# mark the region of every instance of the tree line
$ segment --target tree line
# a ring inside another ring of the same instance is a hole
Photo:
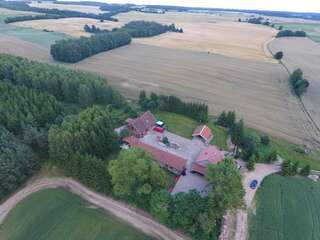
[[[169,96],[162,95],[158,95],[152,92],[148,98],[146,92],[142,89],[139,96],[139,104],[142,110],[149,110],[154,111],[158,110],[176,113],[184,115],[194,119],[200,122],[208,122],[208,105],[203,103],[189,102],[184,102],[179,98],[173,95]]]
[[[307,35],[305,31],[298,31],[286,30],[282,30],[277,33],[276,38],[287,37],[306,37]]]
[[[53,58],[58,61],[66,62],[70,63],[74,63],[93,55],[101,52],[106,51],[126,45],[130,44],[131,40],[131,36],[127,32],[123,31],[113,31],[111,32],[105,32],[98,34],[93,35],[90,37],[83,37],[76,39],[61,40],[57,41],[52,45],[50,51]]]
[[[51,19],[57,19],[61,18],[60,16],[51,14],[47,14],[43,15],[25,15],[19,16],[9,17],[4,20],[5,23],[9,23],[25,21],[34,20]]]
[[[60,18],[77,17],[82,18],[86,18],[99,19],[113,21],[119,21],[111,16],[115,16],[118,12],[112,12],[96,14],[92,13],[87,13],[70,10],[65,10],[53,9],[43,8],[33,7],[29,6],[27,2],[17,1],[7,1],[1,0],[0,3],[0,7],[10,9],[10,10],[23,11],[36,12],[45,14],[42,19],[46,17],[51,20],[52,15],[57,16]],[[29,19],[25,19],[27,20],[31,20],[29,15]]]
[[[94,25],[88,26],[90,25],[86,24],[84,26],[84,31],[90,33],[96,33],[109,32],[109,31],[105,29],[103,30],[98,27],[97,27]]]
[[[295,94],[299,97],[304,93],[306,92],[310,84],[303,76],[303,73],[301,69],[296,69],[291,75],[290,74],[289,81],[293,90]]]
[[[139,21],[132,21],[124,25],[121,29],[126,31],[134,38],[155,36],[169,31],[172,32],[178,32],[182,33],[184,29],[180,28],[180,29],[176,28],[174,24],[168,25],[164,25],[156,22],[150,21],[145,21],[141,20]]]

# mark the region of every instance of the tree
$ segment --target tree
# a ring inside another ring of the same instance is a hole
[[[238,121],[240,122],[234,124],[231,130],[231,139],[233,143],[239,146],[240,146],[244,137],[244,125],[243,120]]]
[[[270,143],[270,138],[269,137],[265,135],[266,136],[262,136],[261,139],[261,143],[268,146]]]
[[[300,172],[300,175],[305,176],[309,176],[311,171],[311,169],[310,165],[307,165],[303,167]]]
[[[108,170],[111,176],[113,188],[113,193],[117,196],[138,205],[139,206],[148,209],[151,196],[153,192],[161,189],[167,185],[166,173],[147,153],[142,150],[135,148],[128,150],[122,150],[117,159],[111,160],[108,166]]]
[[[257,162],[257,158],[255,154],[253,154],[249,159],[247,164],[247,168],[250,172],[251,171],[255,169],[255,163]]]
[[[207,165],[206,173],[205,175],[207,179],[212,186],[212,190],[209,194],[209,215],[213,215],[216,218],[221,218],[225,213],[228,210],[236,209],[243,206],[244,190],[242,186],[242,177],[236,165],[232,159],[226,158],[221,162],[215,165],[211,164]]]
[[[284,52],[281,51],[277,52],[274,56],[275,59],[280,60],[283,58],[283,53]]]
[[[170,217],[170,211],[171,197],[167,190],[163,189],[158,191],[154,191],[151,196],[150,205],[150,211],[153,217],[162,223],[167,224]]]
[[[293,176],[298,174],[299,162],[297,161],[293,163],[291,169],[291,175]]]
[[[225,111],[223,111],[219,116],[217,120],[217,124],[221,126],[225,127],[227,126],[226,122],[227,124],[227,116]]]
[[[298,97],[299,97],[306,91],[310,84],[309,83],[306,79],[303,78],[303,72],[300,70],[302,69],[296,69],[290,76],[289,81],[291,85],[293,90]]]

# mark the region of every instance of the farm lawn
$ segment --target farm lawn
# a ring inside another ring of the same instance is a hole
[[[257,193],[256,200],[257,200],[256,213],[250,217],[249,231],[250,235],[249,240],[307,240],[315,240],[320,238],[320,184],[305,178],[299,177],[285,177],[278,175],[271,175],[265,179]]]
[[[195,128],[199,125],[201,125],[202,124],[197,122],[197,121],[185,116],[173,113],[165,112],[158,112],[155,114],[157,118],[165,122],[166,124],[167,130],[171,132],[186,138],[190,139],[192,138],[192,134]],[[209,126],[212,131],[214,136],[212,142],[210,143],[216,145],[220,148],[226,150],[227,148],[227,130],[216,125],[210,119],[210,122],[206,124]]]
[[[25,240],[29,239],[46,240],[83,240],[87,239],[96,240],[103,240],[107,239],[118,240],[151,240],[152,238],[145,235],[131,226],[119,220],[115,217],[105,212],[90,205],[80,198],[62,189],[48,189],[35,193],[28,197],[17,205],[8,216],[0,227],[0,240]]]

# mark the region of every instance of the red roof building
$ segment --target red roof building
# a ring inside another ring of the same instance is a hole
[[[171,153],[165,151],[157,148],[153,146],[140,141],[138,137],[132,136],[130,136],[123,139],[123,141],[133,147],[137,147],[151,154],[152,156],[160,165],[177,174],[181,174],[181,173],[185,168],[185,166],[187,162],[187,160]]]
[[[134,119],[132,119],[130,118],[126,120],[126,122],[128,126],[128,130],[135,136],[140,138],[141,137],[142,137],[155,125],[156,119],[153,114],[149,111],[147,111],[140,116]]]
[[[198,126],[194,131],[192,135],[194,137],[201,137],[205,142],[206,143],[210,143],[211,139],[212,141],[213,135],[211,130],[208,126],[204,125],[200,125],[202,126]]]
[[[222,153],[216,146],[210,145],[205,147],[200,151],[200,152],[196,160],[193,164],[192,167],[192,171],[196,172],[202,175],[205,175],[205,169],[208,163],[209,164],[216,164],[223,160],[224,157]]]

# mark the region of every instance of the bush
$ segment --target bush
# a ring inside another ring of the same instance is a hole
[[[269,145],[270,141],[270,138],[267,136],[262,136],[261,139],[261,143],[265,145]]]
[[[310,165],[307,165],[301,169],[300,174],[300,175],[305,176],[309,176],[311,171],[311,169]]]
[[[303,77],[303,71],[302,73],[301,69],[296,69],[290,76],[289,81],[291,85],[293,90],[298,97],[299,97],[305,92],[306,92],[309,86],[309,82],[305,79]]]
[[[283,53],[284,52],[281,51],[277,52],[274,56],[275,59],[280,60],[283,58]]]

